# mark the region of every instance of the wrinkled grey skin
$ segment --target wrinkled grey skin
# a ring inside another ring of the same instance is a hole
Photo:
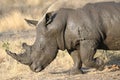
[[[83,73],[81,69],[83,63],[88,67],[97,68],[95,69],[102,70],[104,66],[104,65],[103,61],[98,58],[94,58],[97,49],[112,50],[120,50],[120,3],[108,2],[104,2],[102,3],[86,4],[83,8],[73,9],[59,9],[59,10],[55,12],[47,13],[44,17],[42,21],[26,20],[27,22],[37,26],[36,29],[37,33],[36,40],[33,45],[30,46],[25,43],[23,43],[23,47],[26,49],[25,53],[21,54],[17,54],[13,53],[8,50],[6,50],[7,53],[15,59],[20,62],[24,64],[29,65],[30,69],[35,72],[39,72],[42,70],[55,59],[58,50],[63,50],[67,49],[72,58],[74,63],[73,67],[70,71],[71,74],[74,74]]]

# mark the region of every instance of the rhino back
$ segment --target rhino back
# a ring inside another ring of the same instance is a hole
[[[82,8],[76,9],[75,11],[71,11],[71,13],[69,13],[67,25],[65,33],[65,39],[66,45],[69,49],[73,47],[73,45],[76,45],[76,43],[82,36],[82,38],[91,39],[96,39],[99,43],[99,44],[98,48],[103,49],[109,49],[116,50],[120,49],[120,3],[110,2],[102,2],[100,3],[88,4]],[[81,32],[79,36],[79,31]]]
[[[100,10],[99,15],[100,13],[101,23],[105,30],[105,38],[103,44],[106,44],[104,45],[108,48],[106,49],[115,50],[119,50],[120,48],[120,3],[117,3],[112,2],[108,3],[105,3],[100,6],[99,7],[100,4],[97,5],[99,6],[96,7],[99,12]]]

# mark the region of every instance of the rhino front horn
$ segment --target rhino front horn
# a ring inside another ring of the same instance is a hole
[[[29,58],[25,53],[21,54],[12,53],[11,51],[7,50],[6,49],[6,53],[19,62],[26,65],[30,65],[31,63],[30,59]]]
[[[7,50],[6,49],[6,53],[12,57],[13,58],[17,60],[19,59],[16,53],[12,53],[11,51]]]

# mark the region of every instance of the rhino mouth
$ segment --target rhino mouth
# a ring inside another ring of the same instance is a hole
[[[42,71],[44,68],[42,66],[36,67],[35,67],[31,65],[30,64],[30,68],[32,71],[37,73]]]

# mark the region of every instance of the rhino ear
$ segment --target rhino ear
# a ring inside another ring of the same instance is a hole
[[[53,20],[55,18],[56,14],[55,12],[51,12],[47,13],[45,17],[46,23],[46,25],[50,24]]]
[[[39,23],[38,22],[37,20],[33,20],[23,19],[29,24],[31,24],[35,26]]]
[[[29,46],[25,43],[22,43],[22,47],[25,48]]]

